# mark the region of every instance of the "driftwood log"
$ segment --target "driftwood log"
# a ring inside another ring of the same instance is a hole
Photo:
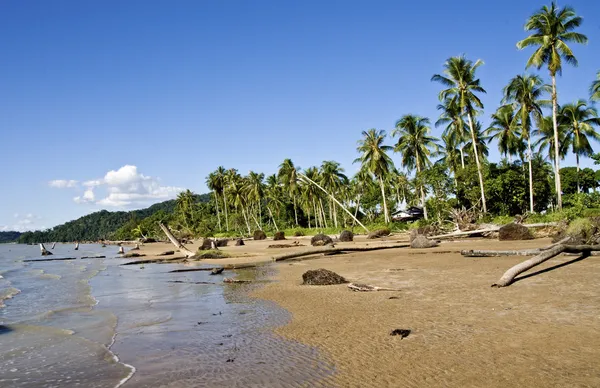
[[[43,256],[45,256],[52,255],[52,252],[48,251],[45,247],[43,243],[40,243],[39,245],[42,257]]]
[[[504,273],[504,274],[497,282],[492,285],[492,287],[504,287],[512,284],[516,276],[562,253],[576,253],[581,254],[585,257],[589,256],[594,251],[600,251],[600,245],[571,245],[559,244],[547,250],[546,250],[527,260],[514,266]]]
[[[185,254],[186,257],[191,257],[195,255],[195,253],[186,248],[183,244],[178,241],[167,226],[160,222],[159,221],[159,226],[163,231],[169,239],[181,252]]]
[[[272,260],[276,262],[295,258],[313,255],[322,254],[328,254],[346,252],[360,252],[380,250],[388,249],[405,248],[409,247],[411,244],[398,244],[396,245],[379,246],[367,247],[355,247],[333,248],[326,248],[309,250],[301,252],[297,252],[273,257]]]
[[[467,257],[489,257],[512,256],[533,256],[550,249],[558,245],[562,244],[566,244],[570,239],[570,237],[567,237],[555,243],[550,245],[546,247],[530,249],[522,250],[463,250],[459,253],[464,256]]]
[[[451,233],[434,236],[429,236],[429,238],[434,240],[438,239],[451,238],[471,235],[476,234],[495,232],[498,232],[501,226],[488,227],[490,228],[468,231],[456,231]],[[522,225],[529,228],[545,227],[550,226],[555,226],[559,224],[555,222],[550,222],[548,223],[524,224]]]
[[[75,245],[75,246],[74,250],[78,250],[79,248],[79,244],[78,241]]]
[[[387,288],[374,286],[365,284],[353,283],[351,283],[347,286],[350,290],[355,291],[365,292],[372,291],[400,291],[400,289]]]

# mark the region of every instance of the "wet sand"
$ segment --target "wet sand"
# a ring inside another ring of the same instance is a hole
[[[416,387],[431,386],[462,387],[501,387],[508,386],[580,387],[600,386],[600,290],[597,286],[597,276],[600,272],[600,261],[594,257],[578,261],[576,256],[559,256],[529,271],[510,287],[499,289],[489,287],[509,268],[525,257],[465,258],[459,254],[461,249],[525,249],[550,245],[549,239],[515,242],[503,242],[485,239],[470,239],[445,243],[435,249],[419,250],[407,248],[314,257],[310,260],[280,262],[276,264],[275,282],[255,291],[253,296],[276,302],[292,314],[292,322],[275,330],[278,335],[318,349],[322,357],[335,366],[334,386],[343,387]],[[279,242],[267,241],[248,241],[246,247],[224,247],[234,258],[201,261],[190,265],[214,263],[223,264],[272,261],[272,256],[311,248],[308,236]],[[317,268],[328,268],[352,281],[401,290],[389,292],[352,292],[345,286],[301,286],[301,276],[305,271]],[[336,243],[336,247],[390,244],[405,240],[406,236],[392,236],[383,241],[366,240],[359,236],[356,243]],[[290,243],[296,240],[307,246],[298,248],[268,249],[268,244]],[[410,329],[408,338],[388,335],[392,329]],[[149,253],[169,247],[155,244],[150,251],[146,245],[142,250]]]

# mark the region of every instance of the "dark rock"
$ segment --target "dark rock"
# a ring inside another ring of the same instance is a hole
[[[317,234],[311,238],[311,245],[314,246],[322,246],[333,243],[333,241],[329,236],[322,234]]]
[[[216,245],[215,241],[209,238],[204,238],[202,243],[198,250],[206,250],[217,249],[217,245]]]
[[[125,258],[129,258],[142,257],[146,255],[135,252],[128,252],[121,257]]]
[[[331,285],[348,283],[346,279],[339,275],[334,272],[324,269],[318,269],[316,270],[310,270],[306,272],[302,275],[303,280],[303,284],[308,285]]]
[[[372,232],[371,232],[367,235],[367,239],[374,239],[384,237],[384,236],[388,236],[391,232],[389,229],[385,228],[383,229],[376,230]]]
[[[530,230],[526,227],[520,224],[511,223],[503,226],[499,230],[499,241],[516,240],[527,240],[534,239],[534,237]]]
[[[345,230],[341,232],[339,237],[339,241],[344,242],[349,242],[353,241],[353,232],[346,230]]]
[[[438,246],[438,243],[435,241],[430,239],[423,235],[417,235],[411,242],[411,248],[430,248]]]
[[[152,238],[146,238],[144,239],[140,239],[140,242],[143,243],[156,243],[156,239]]]
[[[407,337],[410,335],[411,331],[410,329],[395,329],[390,332],[391,337],[392,336],[401,336],[402,339]]]
[[[237,239],[235,245],[236,246],[244,246],[245,244],[243,240],[244,239]]]
[[[228,239],[219,239],[215,241],[216,246],[219,247],[224,247],[228,245]]]
[[[172,255],[176,252],[172,251],[165,251],[160,253],[156,256],[167,256]]]
[[[274,240],[285,240],[285,235],[283,231],[277,231],[279,232],[275,232],[273,239]]]
[[[260,230],[256,230],[253,235],[254,240],[265,240],[267,237],[264,231]]]
[[[224,268],[222,267],[218,268],[215,268],[211,271],[210,275],[216,275],[221,274],[224,270]]]

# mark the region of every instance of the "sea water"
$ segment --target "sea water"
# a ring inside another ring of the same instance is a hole
[[[205,271],[173,273],[169,271],[190,267],[178,264],[121,265],[128,260],[119,259],[115,246],[83,245],[76,252],[73,245],[57,244],[52,256],[40,257],[38,246],[9,244],[0,246],[0,387],[265,387],[328,386],[334,368],[314,349],[273,335],[273,328],[289,321],[289,314],[274,304],[248,297],[250,290],[265,281],[268,269],[240,271],[236,276],[255,281],[248,284],[222,284],[223,275],[211,276]],[[76,259],[60,261],[23,261],[68,257]],[[106,255],[106,258],[81,259],[82,256]]]

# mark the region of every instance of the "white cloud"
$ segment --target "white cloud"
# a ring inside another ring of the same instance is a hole
[[[14,225],[6,225],[0,226],[0,231],[14,231],[23,232],[33,230],[42,230],[46,228],[44,226],[40,226],[36,224],[36,220],[40,220],[42,218],[39,216],[37,216],[30,213],[20,218],[18,213],[14,213],[15,218],[19,218]]]
[[[82,195],[72,198],[77,204],[94,203],[101,206],[120,207],[125,207],[174,198],[180,192],[184,190],[182,188],[167,186],[161,186],[158,179],[153,177],[147,176],[139,172],[136,166],[132,165],[126,165],[116,170],[108,171],[103,178],[84,181],[82,185],[87,188]],[[100,190],[106,192],[106,196],[98,200],[94,189]]]
[[[78,181],[74,180],[53,180],[49,182],[49,186],[55,188],[70,188],[77,187]]]

